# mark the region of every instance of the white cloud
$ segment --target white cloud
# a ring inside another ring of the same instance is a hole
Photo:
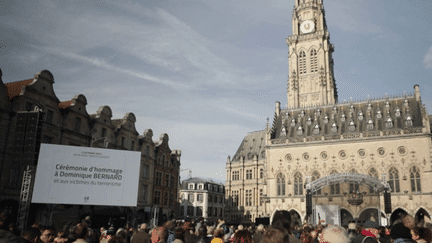
[[[423,64],[424,64],[426,69],[432,69],[432,46],[426,54],[423,60]]]

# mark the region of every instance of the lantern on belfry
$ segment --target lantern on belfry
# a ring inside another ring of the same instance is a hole
[[[349,194],[349,199],[347,200],[349,204],[356,206],[358,206],[362,204],[363,202],[363,194],[357,191],[358,192],[353,192],[350,196]]]

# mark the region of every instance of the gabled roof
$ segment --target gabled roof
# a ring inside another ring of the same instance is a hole
[[[259,158],[261,158],[265,157],[264,148],[265,146],[266,130],[262,130],[260,131],[252,132],[246,135],[236,153],[233,158],[233,162],[234,161],[240,160],[243,156],[246,160],[252,160],[255,155]]]
[[[24,80],[10,83],[6,83],[5,85],[7,89],[8,97],[9,100],[13,100],[15,98],[20,95],[21,92],[23,87],[27,86],[33,82],[33,79],[27,79],[29,80]]]
[[[72,104],[72,100],[68,101],[64,101],[59,103],[58,106],[60,109],[65,109],[70,108]]]
[[[323,106],[293,109],[286,109],[281,111],[280,115],[275,117],[271,131],[271,139],[280,139],[284,140],[288,139],[288,143],[295,142],[301,142],[305,137],[307,141],[321,141],[322,135],[327,139],[340,138],[340,135],[357,137],[355,134],[365,133],[373,137],[381,131],[388,132],[399,130],[406,129],[405,121],[409,120],[413,122],[410,128],[423,128],[423,105],[413,95],[396,97],[338,104],[330,106]],[[392,123],[392,127],[387,127],[385,123]],[[366,128],[368,124],[372,125],[371,129]]]

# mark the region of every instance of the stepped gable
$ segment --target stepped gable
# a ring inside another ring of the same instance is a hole
[[[388,98],[355,102],[349,102],[340,104],[325,106],[281,110],[280,115],[275,117],[271,131],[271,139],[295,139],[311,138],[312,142],[314,137],[316,141],[322,141],[321,136],[333,136],[335,140],[340,134],[354,137],[359,137],[352,134],[368,133],[372,136],[379,136],[381,131],[398,131],[410,128],[423,128],[423,111],[424,107],[419,100],[413,95]],[[373,135],[374,132],[379,135]]]
[[[258,158],[262,158],[265,157],[265,150],[264,148],[265,146],[266,130],[260,130],[262,131],[258,131],[247,134],[246,136],[243,140],[241,144],[233,158],[233,161],[240,161],[242,157],[246,160],[251,160],[255,157],[253,156],[258,156]]]

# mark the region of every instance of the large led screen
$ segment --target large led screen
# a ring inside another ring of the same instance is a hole
[[[337,205],[316,205],[316,216],[315,214],[317,224],[320,221],[324,221],[324,224],[340,225],[340,213],[339,206]]]
[[[41,144],[40,153],[37,167],[32,199],[32,203],[95,205],[130,206],[136,206],[137,202],[138,186],[140,166],[140,152],[83,147],[46,144]]]

